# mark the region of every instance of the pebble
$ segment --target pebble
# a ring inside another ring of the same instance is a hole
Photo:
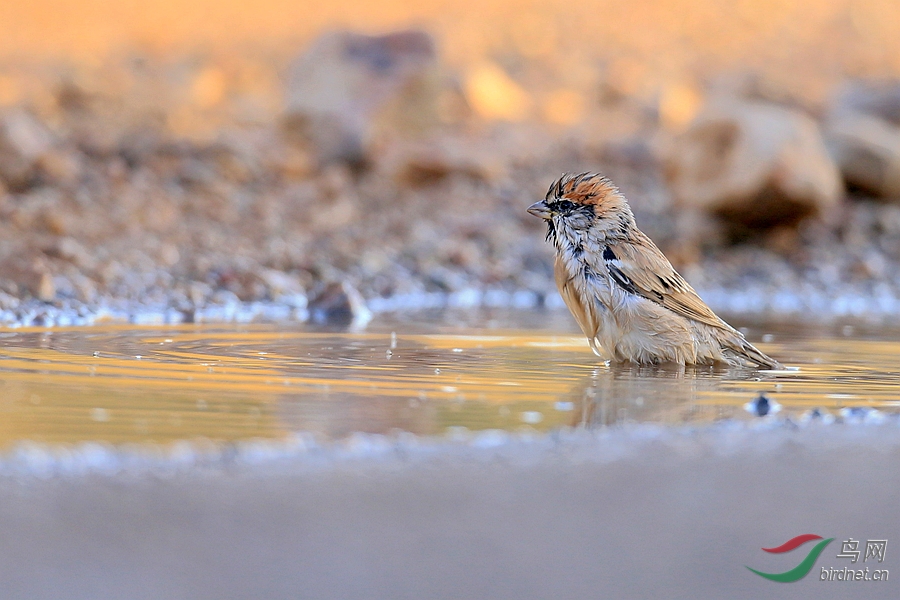
[[[771,414],[773,415],[779,412],[782,407],[778,402],[762,393],[760,393],[754,400],[744,405],[744,409],[754,415],[760,417],[764,417]]]

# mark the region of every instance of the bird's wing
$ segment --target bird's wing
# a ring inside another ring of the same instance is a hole
[[[681,275],[677,273],[668,260],[649,238],[642,234],[626,242],[608,245],[602,254],[612,279],[624,290],[643,297],[663,306],[684,317],[724,330],[734,331],[710,309]]]

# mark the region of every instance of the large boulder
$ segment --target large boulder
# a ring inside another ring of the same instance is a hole
[[[430,36],[420,31],[403,31],[381,36],[370,36],[347,32],[328,33],[315,41],[308,51],[296,60],[290,71],[286,96],[285,130],[293,138],[311,145],[321,162],[342,161],[350,163],[363,163],[381,135],[418,132],[437,122],[440,79],[434,43]]]
[[[832,106],[825,128],[828,147],[838,164],[846,184],[867,194],[900,202],[900,82],[867,84],[858,82],[848,86],[838,94]]]
[[[683,208],[711,214],[743,231],[795,224],[806,216],[828,213],[841,200],[843,189],[839,171],[828,153],[816,123],[803,113],[777,105],[746,101],[730,100],[716,102],[703,110],[684,133],[677,137],[667,153],[666,173],[675,201]]]

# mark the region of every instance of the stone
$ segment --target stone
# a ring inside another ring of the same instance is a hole
[[[0,291],[0,310],[13,310],[19,307],[21,303],[20,299],[12,295],[2,291]]]
[[[831,110],[831,115],[863,114],[870,115],[886,121],[895,127],[900,127],[900,80],[887,80],[885,81],[854,81],[844,86],[835,97],[832,103]]]
[[[58,186],[71,186],[77,183],[82,171],[79,154],[72,152],[66,152],[58,150],[49,150],[40,156],[35,165],[41,179]]]
[[[371,320],[372,315],[360,293],[353,286],[346,282],[325,284],[309,301],[308,308],[310,319],[313,323],[324,324],[348,325],[352,327],[362,327]]]
[[[26,294],[45,302],[50,302],[56,298],[56,285],[49,264],[41,253],[25,250],[19,252],[15,257],[5,260],[0,265],[0,280],[5,280],[14,284],[19,292]]]
[[[843,177],[848,186],[877,197],[888,198],[900,202],[900,127],[893,126],[887,121],[878,117],[864,114],[845,114],[834,116],[827,122],[826,137],[829,149],[840,168]]]
[[[288,304],[295,308],[306,308],[307,304],[307,300],[303,286],[297,278],[282,271],[274,269],[262,269],[259,273],[260,279],[265,283],[269,297],[273,300]]]
[[[0,180],[10,191],[17,192],[26,190],[34,184],[39,176],[41,159],[52,150],[54,142],[52,134],[36,117],[23,110],[12,110],[0,114]]]
[[[843,187],[838,169],[827,150],[817,124],[808,116],[796,110],[772,104],[736,100],[720,101],[706,107],[683,133],[675,138],[667,153],[665,171],[675,202],[684,209],[701,211],[713,215],[731,227],[731,234],[744,234],[756,230],[796,224],[807,216],[830,214],[843,195]]]
[[[321,163],[338,161],[363,165],[383,135],[411,134],[425,130],[438,122],[441,81],[433,39],[425,32],[409,30],[378,36],[370,36],[344,31],[325,34],[313,43],[309,50],[295,61],[290,70],[286,94],[286,111],[282,127],[289,139],[311,146]]]
[[[828,147],[838,164],[848,186],[877,197],[900,200],[900,81],[856,81],[845,86],[835,97],[830,108],[825,130]]]
[[[61,237],[54,242],[51,246],[44,250],[44,253],[51,257],[63,259],[69,261],[81,269],[93,270],[96,266],[96,261],[88,249],[77,240],[71,237]]]
[[[50,302],[56,297],[56,288],[53,276],[49,272],[45,271],[40,273],[37,285],[34,291],[37,298],[45,302]]]
[[[427,140],[393,144],[382,153],[378,161],[383,170],[390,174],[396,182],[404,187],[413,188],[422,187],[439,183],[452,176],[457,175],[478,181],[491,181],[497,179],[497,173],[491,170],[491,159],[474,144],[467,144],[458,139],[446,135],[437,140]]]

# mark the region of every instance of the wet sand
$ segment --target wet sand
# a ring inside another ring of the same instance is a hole
[[[900,439],[896,421],[879,426],[837,425],[802,428],[723,425],[693,431],[644,427],[568,433],[525,441],[484,435],[466,444],[425,440],[380,449],[363,441],[280,459],[256,461],[241,457],[200,468],[41,478],[7,473],[0,489],[0,574],[6,598],[168,598],[172,599],[285,598],[793,598],[897,598],[897,559]],[[836,556],[842,539],[888,539],[885,562],[864,565],[896,571],[888,582],[819,582],[820,568],[852,566]],[[797,565],[812,545],[779,556],[761,552],[804,532],[833,538],[806,579],[790,584],[772,583],[747,571],[745,564],[767,572],[784,572]]]

